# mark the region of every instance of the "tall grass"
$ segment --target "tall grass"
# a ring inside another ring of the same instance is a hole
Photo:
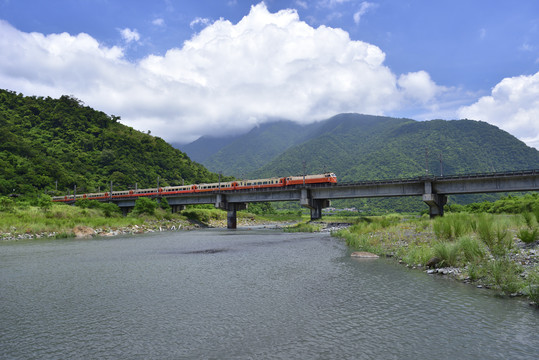
[[[464,235],[469,233],[472,229],[471,220],[470,215],[462,213],[457,213],[453,214],[448,214],[443,217],[437,217],[433,222],[433,230],[438,240],[445,240],[456,239]]]
[[[458,243],[440,241],[435,243],[433,247],[434,255],[440,259],[443,266],[458,266],[460,248]]]
[[[465,261],[469,263],[473,263],[481,260],[486,256],[485,250],[481,243],[476,239],[469,236],[464,236],[459,239],[458,242],[459,247]]]
[[[488,268],[487,276],[491,283],[505,294],[512,294],[517,292],[524,286],[519,276],[522,270],[520,266],[513,262],[507,259],[498,259],[487,263],[487,270]]]

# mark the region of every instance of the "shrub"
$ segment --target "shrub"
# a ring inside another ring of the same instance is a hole
[[[101,210],[102,210],[105,217],[113,217],[113,216],[121,214],[121,210],[119,206],[113,203],[101,203],[100,206]]]
[[[159,199],[159,207],[164,210],[167,211],[171,210],[171,208],[166,198],[164,197],[163,197]]]
[[[141,197],[136,200],[134,209],[133,210],[133,214],[138,215],[142,214],[153,215],[155,214],[155,211],[158,205],[157,205],[156,201],[146,197]]]
[[[49,211],[52,206],[52,200],[51,196],[47,195],[43,195],[39,197],[37,202],[40,209],[44,211]]]
[[[7,197],[0,197],[0,212],[9,212],[13,211],[15,206],[15,202],[11,198]]]

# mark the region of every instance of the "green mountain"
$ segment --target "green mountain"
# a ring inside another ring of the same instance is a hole
[[[245,134],[233,139],[210,155],[206,153],[205,158],[200,162],[210,169],[232,175],[254,177],[279,176],[307,173],[331,171],[336,173],[341,181],[357,181],[420,176],[425,174],[427,169],[431,175],[491,172],[539,168],[539,151],[529,147],[508,133],[485,122],[469,120],[438,120],[426,121],[356,114],[340,114],[321,122],[304,126],[288,121],[282,121],[262,125]],[[208,139],[201,138],[196,145],[209,147]],[[190,144],[181,148],[192,157]]]
[[[254,178],[332,171],[341,182],[402,178],[422,176],[427,172],[432,175],[444,175],[532,169],[539,169],[539,151],[526,145],[508,133],[485,122],[468,120],[442,120],[422,121],[356,114],[341,114],[321,122],[306,126],[293,125],[289,122],[279,122],[267,127],[270,131],[248,133],[238,138],[202,162],[212,170],[221,161],[222,171],[226,174],[240,175],[242,170],[247,168],[254,169],[245,175]],[[340,202],[339,205],[351,205],[378,209],[415,210],[424,206],[419,199],[377,199]],[[453,197],[449,200],[460,202],[476,201],[492,198],[485,195]],[[251,167],[244,163],[253,159]],[[297,134],[290,133],[295,127]]]
[[[38,97],[28,97],[5,90],[0,90],[0,196],[11,193],[28,194],[58,189],[57,193],[65,193],[66,189],[73,190],[76,185],[78,193],[109,189],[112,180],[114,189],[126,189],[136,184],[139,188],[156,187],[158,181],[161,186],[178,184],[217,181],[218,177],[199,164],[192,162],[187,155],[167,144],[164,140],[137,131],[118,122],[120,118],[114,115],[110,116],[85,106],[77,99],[67,96],[57,99]]]
[[[306,140],[317,129],[318,125],[303,126],[290,121],[276,121],[258,126],[245,134],[229,138],[217,138],[203,137],[192,143],[179,147],[194,159],[201,162],[211,171],[220,172],[238,177],[244,177],[252,173],[291,147]]]

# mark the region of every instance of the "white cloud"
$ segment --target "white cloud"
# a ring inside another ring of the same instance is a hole
[[[308,3],[305,1],[300,0],[296,0],[295,3],[298,6],[304,9],[308,9]]]
[[[165,20],[162,18],[157,18],[152,21],[152,23],[153,25],[161,27],[165,25]]]
[[[0,22],[0,82],[2,87],[29,95],[58,96],[71,93],[94,108],[122,117],[123,122],[140,130],[147,130],[170,141],[187,142],[206,134],[220,134],[243,130],[272,118],[284,118],[304,123],[326,118],[342,112],[355,112],[371,114],[395,113],[407,106],[433,102],[440,90],[426,72],[410,73],[398,77],[384,64],[385,54],[379,47],[360,41],[352,41],[346,31],[324,26],[314,28],[300,20],[296,11],[287,9],[271,14],[262,2],[256,5],[237,25],[222,19],[210,24],[180,47],[168,50],[164,56],[150,55],[136,62],[127,61],[121,48],[104,46],[88,35],[23,33],[4,22]],[[131,31],[132,41],[138,41]]]
[[[355,14],[354,12],[353,18],[356,25],[359,25],[361,18],[368,10],[376,6],[374,5],[376,4],[367,2],[362,2],[360,6],[360,8]]]
[[[398,84],[403,90],[403,95],[411,100],[425,104],[434,99],[437,94],[444,90],[444,88],[436,85],[427,72],[423,71],[411,73],[401,75],[398,80]]]
[[[209,25],[211,21],[207,18],[203,18],[197,17],[190,23],[190,27],[193,28],[198,25],[202,25],[205,26]]]
[[[128,28],[123,28],[125,29],[120,29],[120,32],[122,37],[126,43],[130,43],[134,41],[137,42],[140,40],[140,36],[137,30],[132,30]]]
[[[481,98],[474,104],[460,108],[459,113],[460,117],[486,121],[503,129],[514,135],[528,145],[539,149],[539,72],[533,75],[513,77],[504,79],[494,87],[490,96],[485,96]]]

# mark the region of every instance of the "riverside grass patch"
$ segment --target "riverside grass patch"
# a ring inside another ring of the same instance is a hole
[[[14,235],[25,234],[49,233],[66,234],[66,237],[72,233],[72,229],[76,226],[82,225],[94,228],[115,227],[123,227],[133,225],[141,225],[144,220],[133,217],[107,217],[102,210],[98,209],[84,208],[62,204],[53,204],[45,210],[41,207],[33,206],[16,207],[8,212],[2,212],[0,216],[0,232]]]
[[[283,231],[292,233],[293,232],[316,232],[321,230],[322,229],[322,225],[317,223],[309,223],[302,222],[297,224],[289,226],[284,228]]]
[[[392,255],[410,266],[424,266],[432,257],[438,257],[440,266],[460,267],[462,272],[461,278],[484,284],[505,294],[524,294],[537,304],[539,300],[539,270],[537,264],[526,270],[510,256],[518,249],[515,239],[528,236],[534,238],[535,221],[517,214],[508,215],[449,213],[442,217],[430,221],[424,217],[397,217],[399,221],[385,219],[365,218],[358,219],[354,226],[336,231],[333,235],[344,239],[347,245],[355,250],[372,252],[381,255]],[[525,235],[527,231],[532,235]]]

